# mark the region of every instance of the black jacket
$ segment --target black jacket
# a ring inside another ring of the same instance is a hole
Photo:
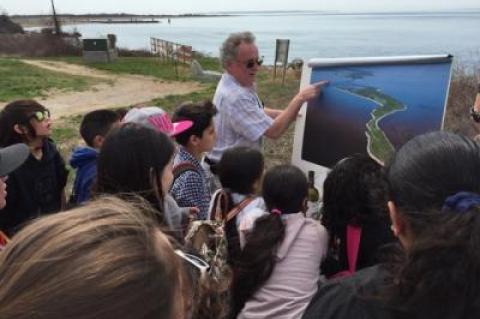
[[[30,154],[25,163],[13,172],[9,174],[7,182],[7,188],[6,207],[0,211],[0,229],[11,236],[19,229],[22,224],[29,220],[45,214],[57,212],[61,209],[61,202],[63,190],[66,184],[68,173],[65,166],[65,163],[55,145],[51,140],[47,140],[43,146],[43,156],[41,160],[38,160]]]
[[[316,294],[312,299],[307,309],[304,314],[303,319],[361,319],[365,318],[374,319],[388,319],[392,318],[392,310],[386,307],[381,294],[385,286],[388,285],[391,278],[388,271],[381,266],[373,266],[360,271],[349,277],[336,279],[328,282],[320,286]]]

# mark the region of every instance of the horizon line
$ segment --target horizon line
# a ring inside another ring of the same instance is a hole
[[[168,16],[203,15],[216,15],[255,14],[269,14],[276,13],[280,14],[293,13],[301,13],[333,15],[346,15],[351,14],[351,15],[374,14],[409,14],[432,13],[480,13],[480,7],[471,7],[469,8],[448,9],[438,10],[426,10],[428,9],[421,10],[417,9],[413,10],[394,10],[390,11],[386,10],[358,11],[328,10],[318,10],[314,9],[310,10],[250,10],[213,11],[176,13],[160,13],[156,14],[148,13],[109,12],[89,13],[56,13],[59,15],[118,15],[145,16]],[[0,13],[0,15],[5,14],[9,16],[50,16],[50,13],[9,14],[7,11],[3,13]]]

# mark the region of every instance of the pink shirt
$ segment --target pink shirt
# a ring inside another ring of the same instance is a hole
[[[311,299],[316,292],[320,275],[320,264],[326,253],[327,249],[328,237],[326,229],[318,222],[312,219],[304,217],[303,213],[299,213],[282,216],[286,225],[285,237],[277,252],[277,262],[271,276],[246,304],[242,311],[237,318],[243,319],[288,318],[301,318]]]

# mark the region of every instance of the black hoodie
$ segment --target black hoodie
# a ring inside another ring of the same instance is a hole
[[[37,160],[31,153],[25,163],[13,172],[8,175],[7,188],[6,207],[0,211],[0,229],[11,236],[19,229],[21,225],[27,221],[42,215],[60,211],[63,191],[66,184],[68,173],[64,161],[52,140],[47,140],[43,146],[43,155],[41,160]]]

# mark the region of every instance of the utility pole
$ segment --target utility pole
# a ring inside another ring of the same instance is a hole
[[[61,30],[60,23],[56,14],[54,3],[54,1],[52,0],[51,1],[53,16],[53,21],[55,30],[55,34],[59,35],[61,34]]]

